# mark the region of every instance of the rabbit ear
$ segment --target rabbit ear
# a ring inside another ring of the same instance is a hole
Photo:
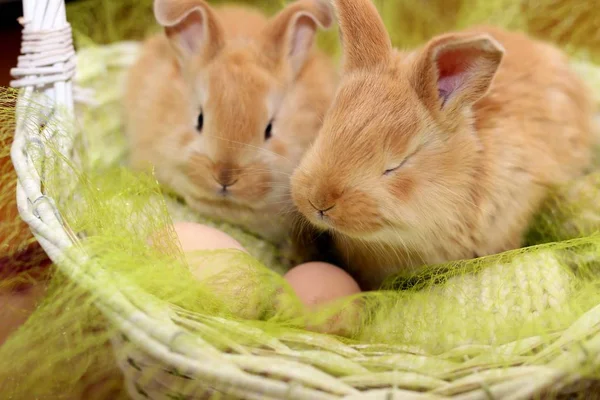
[[[287,59],[295,76],[301,70],[312,47],[317,28],[329,28],[333,21],[333,15],[329,5],[322,0],[299,0],[289,5],[272,18],[263,32],[264,43],[266,54],[270,55],[278,61]]]
[[[223,29],[215,14],[208,4],[202,0],[154,0],[154,12],[157,22],[165,28],[165,32],[182,62],[194,55],[199,55],[208,60],[213,57],[223,45],[224,39]]]
[[[344,58],[344,70],[349,73],[354,70],[371,68],[387,61],[392,51],[392,44],[383,22],[372,0],[333,0],[340,27],[340,37],[342,41]]]
[[[436,38],[426,45],[417,62],[412,77],[413,86],[421,99],[430,109],[449,111],[466,106],[470,106],[486,94],[498,69],[504,54],[504,47],[490,36],[486,34],[450,34]]]

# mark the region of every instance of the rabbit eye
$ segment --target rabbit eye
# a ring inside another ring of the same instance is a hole
[[[406,162],[418,152],[422,149],[423,145],[424,144],[421,144],[411,153],[407,155],[401,163],[394,167],[389,169],[385,170],[383,174],[385,176],[390,174],[394,172],[399,169],[406,164]]]
[[[395,167],[388,169],[384,171],[383,175],[389,175],[402,167],[406,162],[408,158],[404,160],[401,163]]]
[[[265,141],[271,138],[272,134],[272,125],[273,121],[270,121],[265,130]]]
[[[204,113],[200,112],[197,119],[196,130],[199,132],[201,132],[203,127],[203,114]]]

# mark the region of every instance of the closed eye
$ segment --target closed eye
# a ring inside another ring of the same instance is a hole
[[[408,159],[408,157],[407,157],[398,165],[392,168],[385,170],[383,175],[388,175],[394,172],[399,169],[405,164]]]
[[[422,147],[423,146],[418,146],[414,151],[404,158],[404,159],[401,163],[394,167],[386,170],[384,171],[383,175],[386,176],[396,171],[406,164],[407,161],[419,151]]]

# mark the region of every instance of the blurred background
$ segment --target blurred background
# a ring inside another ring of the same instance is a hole
[[[16,181],[9,155],[10,144],[0,139],[0,185],[12,186],[12,191],[5,191],[0,197],[0,243],[4,244],[0,251],[0,346],[30,315],[45,290],[45,273],[51,263],[41,248],[34,240],[26,224],[18,218],[17,213],[14,191]],[[0,86],[9,86],[11,78],[10,73],[11,68],[15,67],[20,50],[21,27],[17,20],[22,14],[22,1],[10,0],[0,0]],[[14,129],[9,118],[2,118],[0,122],[0,131],[6,132]],[[24,270],[29,270],[28,279],[20,280],[11,279]]]
[[[21,1],[11,0],[0,0],[0,86],[7,86],[10,80],[9,69],[15,66],[19,51],[20,43],[20,26],[16,20],[22,13]]]
[[[0,253],[0,346],[7,338],[28,317],[28,311],[32,310],[38,297],[35,292],[40,285],[21,285],[17,287],[5,283],[14,273],[15,265],[21,265],[22,257],[29,257],[33,253],[37,253],[36,259],[42,254],[39,247],[32,244],[28,249],[3,249]],[[10,82],[10,69],[16,65],[20,48],[21,28],[16,19],[22,15],[21,1],[7,0],[0,0],[0,86],[8,86]],[[16,223],[15,199],[0,195],[0,235],[4,235],[11,231],[18,230],[15,240],[30,236],[27,226],[22,223]],[[0,142],[0,173],[11,169],[8,151],[9,143]],[[9,126],[0,126],[1,130],[13,128]],[[4,238],[0,238],[4,242]]]

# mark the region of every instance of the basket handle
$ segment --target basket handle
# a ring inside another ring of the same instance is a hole
[[[44,193],[43,180],[34,163],[35,156],[46,154],[45,144],[50,140],[55,141],[54,146],[64,155],[69,155],[73,145],[73,136],[66,134],[52,135],[50,131],[60,125],[59,119],[65,115],[72,116],[74,109],[72,81],[74,77],[76,63],[71,28],[66,18],[65,0],[23,0],[23,17],[18,20],[23,27],[21,51],[17,67],[10,70],[14,79],[10,86],[21,88],[16,105],[16,125],[14,138],[11,150],[11,156],[18,179],[17,186],[17,205],[21,216],[52,260],[56,263],[65,249],[71,245],[72,241],[62,222],[53,200]],[[32,120],[31,109],[37,112]],[[53,125],[53,120],[59,123]]]

